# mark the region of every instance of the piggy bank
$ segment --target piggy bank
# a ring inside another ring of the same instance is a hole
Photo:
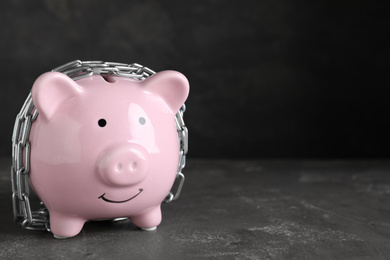
[[[113,219],[121,217],[129,218],[133,224],[145,230],[154,230],[161,222],[161,204],[169,192],[175,180],[179,161],[179,143],[177,130],[175,124],[175,115],[186,99],[189,92],[189,84],[184,75],[174,71],[162,71],[142,81],[124,77],[94,75],[75,81],[64,74],[57,72],[48,72],[40,76],[35,82],[31,91],[33,103],[39,113],[31,128],[29,142],[31,147],[30,164],[30,185],[48,209],[50,216],[50,228],[55,237],[60,238],[72,237],[78,234],[86,221],[92,220]]]

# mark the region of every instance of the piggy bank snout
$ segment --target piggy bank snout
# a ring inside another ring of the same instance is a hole
[[[140,182],[147,176],[149,169],[149,163],[148,154],[142,146],[134,144],[121,145],[123,146],[114,147],[102,152],[97,164],[98,168],[98,173],[103,181],[112,186],[129,186]]]

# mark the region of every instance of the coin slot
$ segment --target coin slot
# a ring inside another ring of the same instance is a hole
[[[101,75],[104,80],[109,83],[114,83],[116,82],[115,78],[111,75],[107,74],[103,74]]]

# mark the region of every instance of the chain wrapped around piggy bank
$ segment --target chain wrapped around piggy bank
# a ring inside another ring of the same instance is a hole
[[[129,218],[133,224],[145,230],[153,230],[161,223],[161,202],[169,202],[178,198],[184,181],[183,169],[188,148],[188,131],[183,121],[184,103],[189,93],[189,83],[185,76],[175,71],[164,71],[157,73],[138,64],[129,64],[95,61],[81,61],[77,60],[64,65],[42,75],[36,80],[29,95],[16,119],[12,140],[12,165],[11,169],[13,210],[15,221],[27,229],[40,230],[49,230],[58,238],[72,237],[78,234],[86,221],[106,219]],[[30,207],[29,192],[30,185],[42,202],[40,210],[32,211]],[[172,192],[175,179],[178,183],[176,191]]]

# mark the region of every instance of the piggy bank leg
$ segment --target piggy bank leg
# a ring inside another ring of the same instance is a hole
[[[160,205],[158,206],[150,209],[146,211],[139,215],[130,217],[131,222],[142,229],[146,231],[151,231],[155,230],[160,223],[162,218]]]
[[[50,213],[50,229],[53,234],[55,238],[63,239],[64,238],[69,238],[77,235],[81,230],[85,222],[85,220],[78,217],[77,217],[66,215],[59,213]]]

